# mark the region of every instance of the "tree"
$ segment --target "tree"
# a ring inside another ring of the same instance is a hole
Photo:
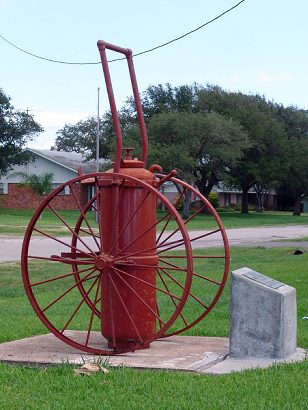
[[[308,152],[308,111],[291,106],[286,108],[281,105],[275,107],[275,111],[277,116],[283,125],[288,138],[287,145],[286,170],[282,175],[278,185],[279,191],[293,198],[293,215],[300,215],[300,207],[302,199],[308,195],[308,168],[307,164]]]
[[[237,161],[241,156],[243,149],[247,147],[247,141],[246,136],[239,124],[216,113],[212,113],[205,115],[199,113],[189,112],[169,111],[153,115],[148,123],[148,132],[150,149],[148,163],[159,163],[167,173],[172,169],[177,169],[180,178],[191,183],[195,182],[201,193],[207,197],[215,184],[224,179],[229,166]],[[137,126],[131,134],[131,141],[137,140],[139,131]],[[190,198],[184,195],[184,208],[187,212]]]
[[[247,133],[250,142],[249,147],[244,150],[244,154],[240,160],[234,165],[230,164],[229,177],[229,183],[236,187],[240,187],[242,191],[242,213],[248,213],[248,192],[250,188],[255,187],[257,194],[257,198],[259,202],[258,209],[262,212],[265,194],[271,185],[272,187],[279,178],[285,167],[285,157],[286,135],[282,126],[273,113],[272,103],[266,101],[264,97],[257,95],[246,95],[242,93],[227,92],[218,87],[211,86],[199,90],[198,109],[204,112],[210,112],[215,111],[227,118],[231,118],[239,123]]]
[[[36,122],[34,120],[32,116],[25,112],[16,111],[10,102],[10,98],[4,94],[3,90],[0,88],[0,175],[6,174],[8,170],[10,170],[14,164],[23,164],[29,162],[31,156],[27,153],[23,152],[23,149],[27,142],[31,140],[39,133],[43,131],[42,127]]]
[[[82,154],[86,160],[95,159],[96,157],[97,120],[97,117],[90,117],[85,120],[81,120],[75,124],[67,124],[61,129],[57,131],[56,135],[55,146],[51,148],[60,151],[77,152]],[[99,151],[100,158],[108,159],[113,156],[115,141],[111,114],[107,111],[100,120]],[[123,109],[122,113],[119,115],[123,133],[127,129],[128,125],[132,124],[133,120],[131,120],[127,112]]]
[[[149,86],[142,94],[142,104],[143,110],[146,120],[150,119],[153,115],[165,112],[175,111],[182,112],[187,112],[194,111],[196,100],[197,90],[201,87],[196,84],[192,86],[184,85],[176,87],[172,87],[168,82],[164,85],[160,84],[156,86]],[[129,101],[129,105],[134,108],[134,102],[131,98]]]
[[[45,173],[41,175],[32,174],[28,174],[24,172],[19,172],[15,173],[15,175],[19,175],[23,180],[20,184],[21,187],[25,186],[30,188],[33,192],[41,196],[50,192],[52,188],[53,174],[51,173]]]

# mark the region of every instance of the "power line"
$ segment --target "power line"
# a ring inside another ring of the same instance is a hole
[[[175,38],[164,43],[146,50],[137,53],[132,56],[134,57],[139,56],[153,51],[166,46],[194,33],[199,30],[219,19],[236,8],[242,3],[247,0],[242,0],[230,8],[226,10],[217,16],[194,29],[182,35]],[[10,41],[0,34],[0,38],[7,43],[16,49],[26,54],[39,59],[55,63],[71,65],[94,65],[101,64],[101,62],[73,62],[57,60],[40,56],[31,52],[25,50]],[[112,62],[123,60],[127,57],[121,57],[123,58],[118,58],[107,61]]]

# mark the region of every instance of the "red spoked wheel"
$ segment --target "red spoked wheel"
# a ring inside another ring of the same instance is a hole
[[[164,333],[164,337],[178,334],[187,331],[199,323],[215,306],[226,284],[230,263],[230,252],[226,233],[218,214],[209,202],[200,192],[190,185],[176,178],[168,179],[177,187],[179,194],[175,204],[176,208],[183,207],[186,195],[191,202],[190,212],[188,217],[184,222],[188,232],[189,238],[193,251],[193,277],[190,291],[184,307],[177,319],[169,329]],[[166,242],[170,244],[168,252],[159,255],[160,265],[157,273],[170,278],[175,288],[183,286],[176,279],[176,274],[172,279],[166,269],[172,268],[174,272],[181,272],[182,268],[181,262],[185,259],[185,255],[180,250],[183,243],[178,236],[178,228],[173,226],[171,213],[167,218],[161,234],[158,238],[158,246],[163,246]],[[194,328],[189,334],[206,334],[206,330]],[[158,175],[160,179],[166,176]]]
[[[211,311],[218,301],[226,283],[230,264],[230,255],[227,237],[221,221],[216,211],[204,196],[197,190],[188,184],[173,177],[170,181],[177,185],[179,195],[175,204],[176,208],[182,206],[186,195],[190,198],[192,207],[188,219],[184,221],[193,250],[193,259],[194,267],[191,287],[184,308],[172,326],[164,333],[164,337],[178,334],[187,331],[196,325]],[[165,289],[182,289],[183,285],[180,279],[185,267],[186,255],[183,249],[183,242],[178,228],[174,223],[172,213],[167,209],[159,212],[160,230],[157,234],[157,250],[160,262],[157,272],[158,280]],[[76,226],[78,230],[83,220],[82,214]],[[194,329],[192,333],[201,334],[205,332]],[[95,313],[99,316],[101,311],[96,306]],[[95,198],[87,205],[87,209],[91,206]],[[89,300],[88,302],[93,305],[93,301]],[[165,175],[158,175],[162,179]],[[197,229],[205,227],[203,231]],[[74,246],[76,245],[74,237]]]
[[[94,354],[109,355],[134,350],[135,344],[139,348],[145,347],[152,341],[164,335],[180,315],[190,291],[193,271],[191,243],[184,224],[176,209],[156,188],[135,178],[122,174],[101,173],[82,176],[67,182],[49,194],[36,211],[27,228],[22,250],[22,276],[28,298],[38,317],[53,334],[72,347]],[[166,230],[165,226],[168,219],[173,221],[176,231],[177,239],[184,256],[175,268],[170,263],[168,267],[162,258],[174,247],[174,238],[156,242],[154,237],[154,246],[142,248],[143,244],[149,243],[148,236],[154,229],[156,238],[162,238]],[[152,203],[163,203],[166,210],[157,220],[145,220],[142,225],[136,224],[143,212],[143,208],[151,198]],[[134,307],[130,303],[142,310],[147,319],[151,319],[155,326],[144,336],[135,315]],[[101,208],[105,206],[104,200],[109,194],[104,179],[112,180],[114,184],[114,202],[111,210]],[[138,205],[123,205],[128,185],[138,190]],[[75,211],[61,211],[63,190],[69,191]],[[118,340],[118,328],[130,328],[131,338],[124,344]],[[89,180],[95,185],[96,195],[87,201],[83,193],[87,188]],[[108,234],[102,231],[112,212],[113,218]],[[147,298],[151,294],[150,303]],[[96,213],[99,219],[96,223]]]

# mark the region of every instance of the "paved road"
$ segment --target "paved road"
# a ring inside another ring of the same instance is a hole
[[[308,249],[308,241],[294,242],[287,242],[290,240],[308,236],[308,225],[302,225],[300,226],[285,226],[263,227],[252,228],[228,229],[227,234],[230,246],[262,246],[266,247],[285,246],[291,247],[295,249]],[[0,235],[0,262],[14,261],[18,261],[20,257],[22,242],[22,238],[3,236]],[[31,250],[28,252],[38,256],[57,255],[61,252],[68,252],[69,248],[49,239],[36,237],[31,242]],[[221,246],[221,240],[220,235],[216,234],[193,242],[194,247],[203,248]],[[189,232],[192,238],[202,235],[202,231]],[[69,243],[71,239],[61,237],[60,240]],[[172,240],[176,239],[175,236]]]

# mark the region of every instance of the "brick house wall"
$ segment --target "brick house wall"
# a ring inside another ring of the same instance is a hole
[[[9,208],[14,208],[18,209],[22,208],[33,209],[37,208],[42,201],[47,195],[41,196],[35,193],[28,187],[20,187],[20,185],[16,183],[8,183],[8,190],[7,194],[0,194],[0,203],[2,207]],[[56,209],[61,209],[66,210],[73,209],[78,209],[78,205],[77,205],[73,195],[69,193],[70,194],[58,195],[53,199],[52,204]],[[87,187],[80,184],[74,184],[74,192],[78,201],[82,207],[87,203]]]

